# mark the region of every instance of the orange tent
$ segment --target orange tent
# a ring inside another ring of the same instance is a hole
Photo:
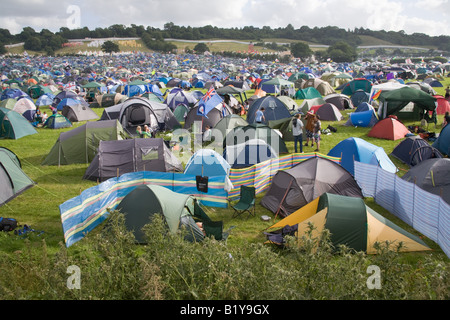
[[[367,135],[371,137],[392,140],[396,140],[404,138],[410,132],[401,122],[396,119],[392,117],[388,117],[376,123]]]

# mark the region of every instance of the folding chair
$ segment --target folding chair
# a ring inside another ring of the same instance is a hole
[[[249,216],[251,215],[255,216],[255,199],[256,201],[255,192],[255,187],[251,187],[242,185],[240,191],[240,198],[238,202],[234,205],[231,206],[234,210],[233,217],[237,217],[248,210]]]

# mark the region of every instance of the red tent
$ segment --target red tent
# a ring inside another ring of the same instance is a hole
[[[434,97],[437,99],[437,103],[436,114],[439,115],[443,115],[447,112],[450,112],[450,104],[444,97],[439,95],[436,95],[432,97]]]
[[[368,134],[369,137],[371,137],[392,140],[396,140],[404,138],[406,134],[411,132],[399,121],[391,117],[389,117],[384,119],[377,122]]]

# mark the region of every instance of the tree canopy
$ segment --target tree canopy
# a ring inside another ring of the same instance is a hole
[[[180,26],[168,21],[161,30],[150,26],[136,25],[127,26],[120,24],[115,24],[105,28],[98,27],[92,30],[86,27],[74,29],[70,29],[62,26],[57,33],[53,33],[45,29],[38,33],[31,27],[24,27],[21,33],[12,36],[7,29],[0,29],[0,46],[21,42],[25,42],[37,51],[61,49],[61,45],[69,39],[124,37],[141,37],[150,49],[169,52],[175,48],[163,40],[168,38],[193,40],[203,40],[215,38],[253,41],[260,42],[264,39],[283,39],[328,45],[330,46],[337,42],[344,42],[353,47],[361,45],[363,41],[362,36],[368,36],[388,42],[392,44],[407,46],[433,46],[442,51],[450,52],[450,36],[446,35],[436,36],[431,36],[421,33],[406,34],[403,30],[398,31],[372,30],[363,28],[345,29],[334,26],[318,27],[311,28],[306,25],[296,29],[290,23],[285,27],[273,28],[267,25],[260,28],[252,26],[245,26],[241,28],[220,28],[216,26],[208,25],[202,27]]]

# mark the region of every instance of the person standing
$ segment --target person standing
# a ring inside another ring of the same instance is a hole
[[[256,114],[255,119],[256,123],[260,123],[258,124],[265,122],[264,112],[265,108],[263,107],[260,108],[260,109],[256,111]]]
[[[450,123],[450,113],[447,111],[444,116],[442,127],[444,127]]]
[[[321,124],[320,117],[317,115],[315,115],[316,121],[315,119],[314,130],[314,140],[316,144],[317,148],[313,151],[318,152],[319,152],[320,147],[321,133]]]
[[[314,143],[314,139],[313,135],[314,133],[315,115],[313,113],[309,112],[308,112],[305,117],[305,119],[307,122],[305,127],[306,135],[306,141],[305,146],[308,146],[310,139],[311,141],[311,147],[313,147]]]
[[[301,120],[301,116],[300,114],[296,114],[292,122],[292,130],[294,138],[294,149],[296,154],[298,150],[297,147],[297,143],[299,143],[300,149],[300,153],[303,153],[303,142],[302,144],[303,138],[303,123]]]

